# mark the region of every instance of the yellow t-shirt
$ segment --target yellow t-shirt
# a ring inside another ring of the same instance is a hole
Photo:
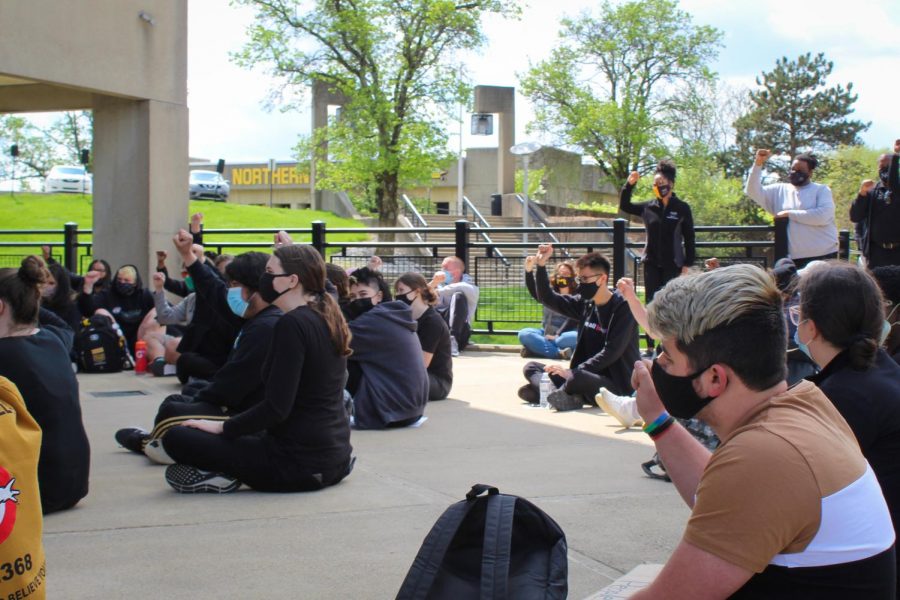
[[[26,597],[30,600],[41,600],[45,598],[45,557],[42,542],[42,512],[38,485],[37,468],[41,444],[41,429],[26,408],[18,388],[9,380],[0,376],[0,599]]]

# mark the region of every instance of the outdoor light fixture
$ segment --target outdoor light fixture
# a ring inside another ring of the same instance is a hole
[[[477,114],[472,114],[471,121],[471,135],[493,135],[493,115],[491,114],[475,113]]]
[[[150,14],[143,10],[139,11],[139,18],[144,21],[148,23],[152,26],[155,26],[157,22],[155,18],[153,18]]]
[[[529,227],[529,214],[530,208],[528,190],[528,171],[530,155],[536,152],[541,148],[540,144],[533,142],[525,142],[513,146],[509,149],[511,154],[522,156],[523,162],[523,194],[524,198],[523,205],[523,228]],[[528,244],[528,234],[527,231],[523,233],[523,243]]]

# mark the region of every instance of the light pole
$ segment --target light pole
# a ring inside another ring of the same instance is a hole
[[[523,195],[524,199],[523,206],[523,228],[528,228],[529,224],[530,210],[528,188],[528,171],[530,155],[536,152],[541,148],[540,144],[533,142],[525,142],[511,146],[510,151],[512,154],[522,156],[523,162]],[[523,234],[523,244],[528,244],[528,234],[526,230]],[[527,248],[523,250],[527,253]]]

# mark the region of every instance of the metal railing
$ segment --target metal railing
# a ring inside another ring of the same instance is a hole
[[[468,210],[471,210],[476,220],[478,232],[485,242],[492,244],[492,240],[486,232],[481,230],[483,228],[492,229],[491,225],[483,216],[474,204],[463,194],[463,216],[466,216]],[[500,250],[495,250],[491,249],[488,255],[494,254],[499,258],[507,265],[509,265],[508,261]]]
[[[485,241],[481,230],[467,220],[458,220],[453,227],[428,228],[431,232],[454,233],[454,242],[438,245],[423,240],[414,242],[345,241],[334,238],[339,235],[367,233],[371,235],[424,233],[424,228],[412,229],[402,227],[361,229],[355,228],[328,228],[324,222],[314,221],[309,228],[288,230],[297,240],[301,235],[327,259],[348,266],[367,260],[370,253],[380,254],[385,263],[385,272],[391,274],[414,270],[424,273],[433,272],[440,264],[439,248],[453,253],[464,261],[483,294],[476,312],[477,333],[515,334],[510,325],[534,324],[540,322],[540,308],[524,290],[524,256],[498,255],[500,249],[535,249],[535,243]],[[698,256],[719,254],[713,252],[727,250],[734,254],[726,262],[749,261],[766,267],[787,254],[787,224],[778,219],[774,226],[699,226],[695,228],[701,240],[696,242]],[[635,271],[635,263],[627,258],[627,249],[643,247],[643,243],[628,241],[628,233],[638,234],[644,231],[642,227],[630,227],[625,219],[617,219],[608,227],[573,227],[546,225],[535,227],[493,227],[490,232],[559,234],[555,239],[573,234],[584,234],[587,239],[553,243],[562,258],[566,252],[581,253],[602,250],[611,254],[612,282]],[[63,230],[38,229],[30,230],[0,230],[0,256],[4,247],[20,249],[19,258],[35,247],[46,245],[53,249],[62,249],[63,263],[71,272],[81,272],[78,259],[85,249],[89,255],[94,241],[84,239],[92,230],[79,230],[76,223],[67,223]],[[220,241],[205,241],[206,248],[229,249],[271,249],[271,241],[236,241],[232,238]],[[277,228],[253,229],[203,229],[204,236],[236,236],[248,234],[275,234]],[[851,256],[849,231],[840,231],[840,258],[847,260]],[[413,255],[402,251],[422,248],[432,249],[432,256]],[[42,236],[40,240],[21,240],[24,235]],[[716,235],[728,235],[731,239],[708,239]],[[19,239],[7,241],[2,239],[14,236]]]

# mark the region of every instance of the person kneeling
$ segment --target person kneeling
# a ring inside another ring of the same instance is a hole
[[[421,347],[416,335],[417,325],[409,306],[402,302],[391,300],[390,290],[380,273],[365,267],[356,271],[351,279],[349,311],[352,318],[349,325],[352,334],[351,347],[353,352],[348,363],[349,376],[346,388],[353,399],[355,426],[360,429],[377,429],[389,427],[403,427],[414,423],[423,415],[429,392],[429,383]]]

